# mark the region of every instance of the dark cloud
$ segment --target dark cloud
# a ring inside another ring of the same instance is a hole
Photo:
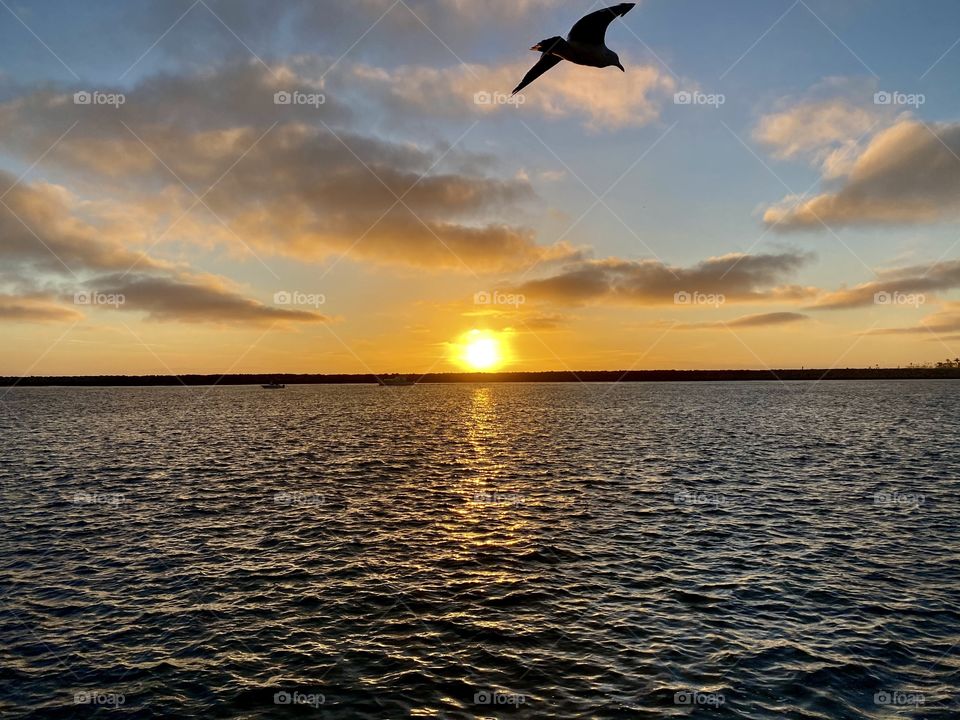
[[[677,293],[700,293],[708,295],[723,295],[727,302],[774,301],[798,301],[815,295],[815,289],[794,285],[782,285],[783,280],[793,274],[811,259],[809,255],[791,252],[755,255],[733,254],[709,259],[689,268],[669,266],[657,260],[624,260],[615,258],[582,262],[568,266],[556,275],[523,283],[517,290],[530,298],[570,305],[601,303],[636,305],[666,305],[675,303]]]
[[[229,289],[218,278],[161,277],[138,274],[99,277],[86,285],[90,291],[111,297],[123,298],[115,307],[119,310],[147,313],[147,319],[162,321],[207,322],[229,324],[260,325],[327,322],[328,318],[315,310],[289,309],[270,306],[245,297]]]

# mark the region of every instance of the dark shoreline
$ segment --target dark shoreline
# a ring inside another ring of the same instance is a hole
[[[960,379],[960,368],[904,368],[890,369],[870,368],[846,369],[726,370],[702,370],[686,371],[674,370],[628,371],[453,373],[410,374],[406,377],[421,383],[605,382],[704,382],[886,380]],[[259,385],[275,381],[289,385],[308,384],[378,384],[374,374],[334,375],[312,374],[241,375],[224,375],[145,376],[0,377],[0,387],[140,387],[236,385]],[[378,377],[392,377],[394,373]]]

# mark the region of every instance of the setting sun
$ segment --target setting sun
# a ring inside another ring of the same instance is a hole
[[[462,365],[472,370],[479,371],[489,371],[498,369],[503,363],[505,354],[503,343],[498,334],[490,331],[472,330],[461,337],[457,346],[456,360]]]

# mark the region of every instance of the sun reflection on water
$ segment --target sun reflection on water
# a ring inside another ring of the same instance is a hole
[[[525,541],[524,529],[528,524],[517,511],[517,506],[509,501],[511,489],[506,467],[498,456],[509,439],[504,437],[495,390],[489,387],[474,387],[461,416],[465,442],[460,464],[465,471],[457,489],[464,501],[453,507],[451,520],[445,528],[465,552],[470,554],[482,550],[487,551],[516,545]]]

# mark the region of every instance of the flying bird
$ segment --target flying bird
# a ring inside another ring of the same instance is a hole
[[[546,39],[533,46],[530,50],[542,53],[541,58],[511,93],[516,94],[543,74],[564,60],[580,65],[600,68],[617,67],[625,72],[617,54],[605,46],[605,35],[608,27],[613,20],[626,15],[637,3],[622,3],[586,15],[573,26],[566,39],[558,36]]]

